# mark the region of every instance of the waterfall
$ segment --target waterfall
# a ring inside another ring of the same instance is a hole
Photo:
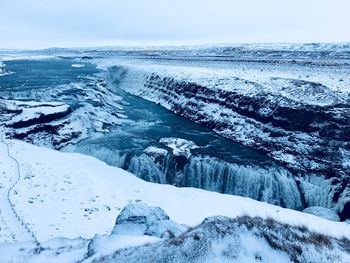
[[[260,167],[252,165],[242,165],[230,163],[214,158],[206,156],[197,156],[190,159],[189,163],[186,167],[184,174],[185,174],[186,185],[218,192],[248,197],[258,200],[289,208],[298,209],[303,207],[299,190],[293,176],[285,169],[278,167]]]
[[[223,193],[242,196],[293,209],[302,209],[303,207],[301,195],[295,180],[290,172],[283,168],[275,166],[267,166],[267,167],[245,164],[239,164],[231,163],[209,156],[195,155],[187,159],[182,156],[175,156],[171,154],[159,158],[143,153],[138,155],[118,150],[112,150],[104,148],[98,148],[91,146],[82,146],[73,150],[93,156],[104,161],[109,164],[125,169],[144,180],[156,183],[166,184],[170,184],[181,187],[193,187]]]

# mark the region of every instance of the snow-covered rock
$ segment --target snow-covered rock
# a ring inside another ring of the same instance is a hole
[[[5,126],[16,128],[22,128],[44,123],[50,122],[60,118],[64,117],[70,113],[70,109],[69,105],[61,103],[44,103],[46,102],[40,103],[27,102],[3,100],[0,101],[1,105],[5,105],[5,111],[19,113],[13,115],[9,121],[5,122]]]
[[[101,255],[111,253],[121,248],[141,245],[147,243],[152,243],[160,241],[162,239],[167,239],[176,237],[188,230],[188,227],[178,224],[171,220],[167,214],[162,209],[158,207],[147,206],[147,204],[138,202],[136,203],[131,203],[125,206],[116,219],[116,224],[111,234],[109,235],[97,235],[89,242],[87,254],[91,256]]]
[[[4,62],[0,61],[0,77],[3,76],[10,74],[12,73],[6,69],[6,66]]]
[[[337,222],[341,221],[340,220],[339,216],[333,211],[329,209],[322,207],[312,206],[304,209],[303,212],[306,213],[312,214],[323,218]]]
[[[144,150],[144,154],[145,153],[149,156],[156,162],[160,159],[164,158],[168,153],[169,152],[165,149],[160,148],[153,146],[149,146]]]
[[[122,113],[121,98],[110,91],[107,87],[106,81],[100,76],[86,77],[79,83],[73,83],[66,85],[60,85],[52,88],[11,90],[0,90],[0,126],[6,125],[6,132],[9,137],[23,140],[48,147],[59,149],[71,143],[75,143],[86,138],[92,134],[99,134],[109,131],[112,126],[122,122],[125,117]],[[73,97],[77,101],[72,100]]]
[[[187,230],[187,227],[179,225],[169,219],[169,217],[164,211],[164,210],[158,207],[147,206],[146,204],[142,203],[132,203],[125,206],[118,216],[116,220],[116,224],[111,234],[126,234],[124,233],[133,234],[154,236],[162,238],[170,236],[171,237],[177,236],[181,234]]]
[[[158,141],[162,144],[172,149],[175,156],[183,156],[187,158],[189,158],[191,155],[191,150],[194,149],[199,148],[194,142],[180,138],[170,137],[168,138],[162,138]]]
[[[334,263],[347,263],[350,258],[349,244],[350,240],[345,238],[335,238],[322,234],[310,231],[303,225],[290,225],[279,222],[271,218],[264,219],[257,217],[242,216],[234,219],[222,216],[216,216],[205,219],[201,224],[190,229],[179,236],[162,239],[144,235],[121,235],[117,234],[105,235],[96,235],[92,240],[57,238],[51,239],[38,245],[32,242],[23,242],[15,244],[6,244],[0,245],[1,259],[5,261],[28,262],[58,262],[62,263],[93,262],[186,262],[192,263],[198,262],[293,262],[318,263],[327,257],[327,262]]]

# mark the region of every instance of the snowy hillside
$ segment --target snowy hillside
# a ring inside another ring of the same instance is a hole
[[[308,214],[282,208],[242,197],[220,194],[192,188],[178,188],[167,185],[162,185],[145,182],[129,173],[117,168],[109,166],[93,158],[79,154],[63,153],[48,149],[35,146],[20,141],[6,140],[0,143],[0,153],[1,167],[5,167],[1,183],[1,207],[14,207],[6,213],[1,214],[2,227],[1,232],[1,242],[38,240],[43,246],[54,247],[68,247],[81,255],[85,255],[86,241],[77,237],[92,238],[96,234],[102,234],[109,235],[114,228],[115,220],[122,208],[131,202],[143,202],[149,205],[162,208],[174,222],[192,227],[198,225],[207,217],[220,215],[232,218],[242,215],[257,216],[263,218],[273,218],[279,221],[295,225],[303,225],[313,231],[340,238],[344,236],[350,239],[350,225],[345,223],[333,222]],[[35,247],[35,243],[20,243],[16,245],[0,245],[0,251],[7,251],[12,258],[22,257],[18,247],[23,246],[29,255]],[[137,244],[144,242],[153,242],[160,239],[151,239],[147,235],[140,240],[134,239]],[[118,242],[131,242],[129,238],[120,237]],[[198,231],[212,231],[205,229],[211,226],[203,225],[206,227],[198,227]],[[68,257],[61,262],[74,262],[73,257]],[[47,253],[55,254],[51,251],[44,250],[39,258]],[[74,240],[57,239],[58,237],[73,238]],[[253,233],[246,229],[247,237]],[[8,192],[10,199],[5,199]],[[57,238],[50,241],[46,241],[53,238]],[[109,238],[106,242],[112,242]],[[285,259],[289,258],[284,254]]]

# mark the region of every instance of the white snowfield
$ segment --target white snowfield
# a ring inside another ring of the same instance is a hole
[[[0,242],[9,241],[13,242],[24,241],[32,240],[32,238],[26,230],[23,225],[21,220],[17,217],[13,210],[12,196],[10,196],[18,180],[18,176],[16,164],[8,155],[8,146],[4,143],[0,143],[0,165],[1,169],[0,196]]]
[[[263,70],[261,65],[247,65],[243,63],[229,67],[228,65],[221,66],[217,64],[213,66],[198,63],[193,65],[160,64],[155,62],[139,61],[127,61],[111,59],[107,60],[96,60],[96,64],[103,69],[107,69],[112,66],[119,65],[138,73],[138,77],[142,84],[143,78],[142,74],[146,75],[155,71],[159,76],[171,76],[176,79],[198,84],[214,90],[222,90],[235,91],[249,96],[253,96],[262,92],[266,92],[309,105],[327,106],[346,101],[348,97],[350,80],[348,69],[323,67],[323,68],[306,67],[289,65],[282,66],[264,65]],[[307,92],[308,84],[312,82],[323,85],[322,89],[314,92]],[[295,87],[290,83],[296,80],[303,80],[306,82],[296,92]]]
[[[125,205],[133,201],[141,200],[149,205],[160,207],[168,214],[173,221],[190,226],[194,226],[202,222],[206,217],[218,215],[233,217],[244,214],[265,218],[272,217],[282,222],[307,226],[311,230],[337,237],[345,237],[350,238],[350,224],[330,221],[308,214],[275,206],[247,198],[210,192],[204,190],[189,188],[178,188],[168,185],[162,185],[146,182],[123,170],[106,164],[92,157],[74,153],[64,153],[14,140],[8,141],[10,153],[19,164],[20,175],[10,195],[15,211],[40,242],[57,237],[78,238],[76,237],[91,238],[96,234],[110,234],[115,224],[115,219]],[[16,235],[23,230],[11,213],[4,213],[3,209],[8,206],[5,196],[10,183],[18,177],[14,168],[13,160],[9,158],[4,141],[0,141],[0,163],[1,175],[0,179],[1,221],[2,226],[0,232],[0,243],[5,242],[22,241],[26,239]]]

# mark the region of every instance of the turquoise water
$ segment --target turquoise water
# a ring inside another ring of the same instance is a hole
[[[94,145],[96,147],[102,147],[111,150],[118,150],[126,153],[127,152],[139,155],[149,146],[154,146],[164,148],[158,141],[164,137],[177,137],[195,142],[200,148],[191,151],[193,155],[199,154],[212,156],[227,161],[242,164],[273,165],[273,161],[257,151],[233,142],[219,136],[209,129],[195,123],[173,113],[156,104],[135,96],[129,94],[121,90],[114,86],[115,91],[128,104],[124,106],[124,113],[129,121],[126,122],[120,126],[115,127],[111,132],[101,137],[88,139],[81,142],[78,146]]]
[[[53,88],[58,85],[62,85],[80,81],[84,75],[85,76],[100,72],[95,65],[90,63],[83,63],[85,66],[81,68],[73,68],[71,64],[77,64],[77,62],[73,60],[51,59],[44,59],[40,60],[22,60],[6,61],[6,69],[14,73],[0,77],[0,83],[1,91],[19,91],[40,89],[47,88]]]

